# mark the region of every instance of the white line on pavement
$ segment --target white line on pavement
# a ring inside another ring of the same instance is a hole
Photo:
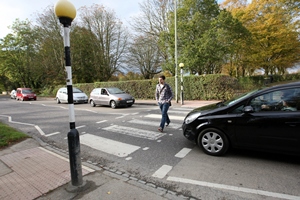
[[[169,117],[171,121],[174,120],[179,120],[183,121],[185,117],[186,116],[177,116],[169,115]],[[161,115],[159,114],[149,114],[144,117],[149,118],[153,118],[160,119],[161,117]]]
[[[128,123],[140,124],[145,125],[158,127],[159,126],[159,122],[149,121],[141,120],[137,119],[133,119],[127,122],[130,122]],[[179,124],[171,123],[169,127],[170,128],[176,129],[181,128],[181,124]]]
[[[60,132],[55,132],[50,134],[44,135],[47,137],[55,135],[60,134]]]
[[[111,125],[113,126],[110,126],[102,129],[105,130],[122,134],[127,135],[133,136],[135,137],[144,138],[152,140],[156,140],[161,137],[165,135],[165,133],[163,133],[151,131],[140,129],[123,126],[115,125]]]
[[[163,178],[167,175],[167,173],[171,171],[173,167],[168,165],[164,165],[158,169],[152,176],[158,178],[162,179]]]
[[[116,141],[101,137],[90,134],[85,134],[80,136],[80,140],[81,144],[83,144],[100,151],[120,157],[126,157],[130,154],[134,152],[140,148],[139,146],[132,145]]]
[[[226,190],[230,190],[240,192],[249,193],[253,194],[266,196],[283,199],[294,200],[300,200],[300,197],[286,194],[270,192],[261,190],[258,190],[241,187],[213,183],[200,181],[189,179],[174,177],[171,176],[167,178],[168,181],[172,181],[176,182],[192,184],[206,187],[222,189]]]
[[[100,123],[106,122],[108,120],[103,120],[101,121],[95,122],[99,124]]]
[[[187,148],[183,148],[182,150],[175,155],[175,157],[182,158],[183,158],[193,149]]]

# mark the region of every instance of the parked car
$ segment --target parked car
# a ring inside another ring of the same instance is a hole
[[[81,90],[75,87],[73,87],[73,103],[88,103],[88,96]],[[67,87],[61,87],[57,92],[55,99],[56,100],[58,104],[63,103],[68,103],[68,96]]]
[[[263,151],[275,152],[300,155],[300,82],[294,83],[284,84],[258,90],[252,91],[237,98],[225,102],[221,102],[196,109],[190,112],[185,118],[182,127],[184,136],[188,139],[194,141],[207,154],[215,156],[224,155],[230,147],[239,148],[244,148]]]
[[[135,101],[134,97],[118,88],[114,87],[110,87],[110,88],[94,88],[90,94],[89,102],[92,107],[94,107],[97,105],[105,105],[109,106],[114,109],[114,108],[123,106],[124,107],[130,107],[133,105]]]
[[[37,100],[37,96],[36,95],[32,90],[31,88],[17,88],[16,95],[16,100],[26,101],[27,100]]]
[[[10,93],[11,100],[12,99],[16,99],[16,90],[12,90]]]

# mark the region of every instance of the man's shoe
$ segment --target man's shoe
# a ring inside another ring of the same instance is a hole
[[[172,122],[170,122],[166,124],[166,126],[170,126],[168,125]]]
[[[158,129],[159,132],[163,132],[163,130],[160,126]]]

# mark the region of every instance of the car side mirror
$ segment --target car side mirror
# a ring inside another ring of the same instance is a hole
[[[243,113],[249,114],[247,113],[253,113],[254,111],[253,107],[251,106],[247,106],[243,108]]]

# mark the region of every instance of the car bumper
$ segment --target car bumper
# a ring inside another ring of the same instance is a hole
[[[196,135],[194,131],[191,127],[184,123],[183,123],[182,127],[184,138],[185,136],[188,140],[195,141],[196,139]]]
[[[116,102],[117,106],[122,106],[133,105],[135,101],[136,100],[132,99],[130,100],[124,100],[118,101]]]
[[[88,103],[88,99],[84,99],[86,100],[73,100],[74,103]]]

